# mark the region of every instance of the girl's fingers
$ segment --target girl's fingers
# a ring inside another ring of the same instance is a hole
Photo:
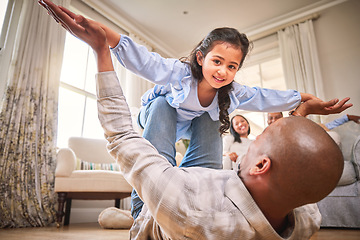
[[[336,103],[338,104],[328,107],[326,108],[330,110],[335,110],[343,107],[348,100],[349,102],[350,97],[349,99],[348,97],[343,99],[339,102]]]
[[[338,103],[338,104],[343,105],[351,99],[348,97],[346,98],[345,98]]]
[[[348,98],[345,98],[336,104],[336,105],[326,109],[330,113],[338,113],[342,112],[348,108],[353,106],[354,105],[350,103],[346,103],[351,99],[347,97]]]
[[[325,108],[330,108],[334,106],[334,105],[338,103],[339,100],[337,99],[333,99],[329,101],[323,103]]]

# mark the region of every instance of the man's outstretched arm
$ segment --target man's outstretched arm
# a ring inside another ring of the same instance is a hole
[[[107,147],[111,155],[116,159],[120,166],[121,171],[125,179],[132,185],[146,205],[155,220],[166,234],[174,239],[184,234],[185,229],[183,224],[184,220],[184,214],[177,212],[182,207],[183,203],[174,197],[174,190],[184,189],[183,185],[186,179],[183,171],[176,167],[174,167],[162,156],[158,152],[147,140],[143,138],[133,129],[130,112],[115,72],[105,72],[97,74],[97,85],[98,113],[100,121],[105,133],[105,137],[109,143]]]

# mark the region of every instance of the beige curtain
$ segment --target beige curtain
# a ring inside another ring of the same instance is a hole
[[[119,64],[117,60],[114,60],[114,65],[117,73],[120,78],[120,81],[122,85],[124,90],[124,94],[130,107],[135,107],[139,108],[141,105],[141,97],[146,91],[154,86],[154,84],[132,73],[124,68]],[[146,47],[150,52],[153,49],[144,41],[134,34],[130,33],[129,36],[136,42]]]
[[[283,30],[278,31],[279,43],[282,60],[283,64],[286,83],[288,88],[297,90],[303,92],[310,93],[324,100],[323,82],[321,75],[315,37],[312,20],[308,20],[308,21],[288,27]],[[320,118],[317,116],[311,116],[312,120],[319,122]]]
[[[65,37],[65,31],[60,27],[47,15],[45,10],[38,5],[37,1],[24,1],[16,38],[15,50],[13,54],[8,75],[8,84],[0,115],[0,227],[12,227],[45,226],[55,221],[55,195],[53,191],[56,150],[57,115],[57,103],[58,89],[63,52]],[[58,0],[54,2],[65,6],[69,5],[70,0]]]

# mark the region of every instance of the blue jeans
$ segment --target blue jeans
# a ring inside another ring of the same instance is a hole
[[[176,138],[176,128],[177,114],[176,109],[170,106],[164,97],[158,97],[146,106],[142,108],[139,114],[138,121],[139,125],[144,128],[143,137],[149,141],[158,151],[163,156],[174,166],[176,166],[175,156],[176,152],[175,148]],[[190,127],[191,135],[189,146],[179,167],[201,167],[217,169],[222,169],[222,139],[218,130],[220,125],[220,121],[213,121],[207,112],[198,117],[193,119]],[[143,203],[134,189],[131,195],[131,212],[134,219],[137,217],[141,210]]]

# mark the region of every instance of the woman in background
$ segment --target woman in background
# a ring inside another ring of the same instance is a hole
[[[225,136],[223,140],[223,169],[232,169],[237,170],[243,156],[245,155],[252,140],[248,139],[250,132],[250,126],[248,120],[244,116],[240,115],[234,115],[231,120],[230,131],[231,135]]]

